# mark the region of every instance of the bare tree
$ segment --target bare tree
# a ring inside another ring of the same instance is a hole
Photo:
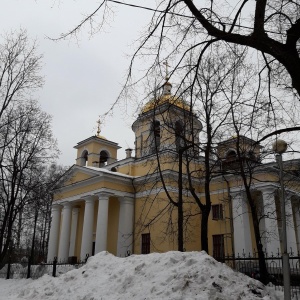
[[[228,128],[235,137],[231,139],[231,145],[235,150],[233,156],[226,159],[220,156],[223,175],[229,175],[237,177],[241,183],[241,188],[245,193],[246,198],[250,211],[252,221],[257,252],[259,260],[260,273],[262,282],[269,283],[269,278],[265,258],[262,240],[262,233],[260,229],[260,223],[263,219],[268,217],[261,212],[265,209],[259,205],[255,191],[255,184],[262,181],[260,175],[263,169],[262,161],[265,159],[258,141],[264,140],[262,136],[269,136],[269,132],[273,133],[273,128],[286,127],[290,124],[294,124],[298,121],[293,112],[293,107],[286,103],[282,103],[280,99],[274,97],[271,105],[268,98],[268,91],[264,92],[261,88],[252,88],[252,92],[249,91],[249,82],[240,78],[247,78],[243,75],[244,71],[249,72],[249,68],[244,66],[242,70],[234,69],[233,76],[223,95],[224,99],[229,102],[230,111],[228,118]],[[265,143],[266,147],[271,146]],[[238,95],[242,95],[241,100]],[[246,93],[242,92],[246,89]],[[260,91],[259,95],[256,91]]]
[[[35,123],[33,115],[36,113],[42,117],[46,117],[46,124],[48,116],[39,114],[40,111],[34,102],[26,103],[34,91],[42,86],[43,82],[43,78],[39,74],[41,66],[41,55],[36,55],[36,44],[30,42],[25,31],[21,30],[18,32],[13,32],[5,35],[0,46],[0,132],[1,136],[0,155],[0,167],[1,199],[0,216],[1,216],[0,261],[1,265],[11,243],[11,237],[15,229],[13,225],[16,217],[16,212],[22,210],[22,205],[19,205],[17,198],[23,197],[24,192],[20,187],[24,185],[30,175],[30,170],[27,166],[22,169],[20,164],[27,154],[31,160],[38,155],[32,152],[30,157],[29,144],[37,142],[28,137],[34,138]],[[28,138],[23,140],[22,137]]]
[[[36,47],[35,43],[31,43],[27,35],[26,31],[22,30],[20,31],[7,34],[0,45],[0,119],[5,111],[10,105],[16,102],[22,102],[28,100],[34,91],[42,87],[43,83],[43,79],[40,74],[41,66],[41,60],[42,56],[36,53]]]
[[[184,78],[181,83],[182,91],[177,90],[176,95],[166,92],[170,85],[167,81],[163,86],[164,90],[163,94],[156,97],[145,108],[153,108],[148,144],[145,148],[152,154],[156,153],[156,161],[157,167],[151,170],[149,177],[154,173],[160,174],[155,179],[162,187],[168,200],[163,210],[164,214],[170,213],[166,208],[176,212],[177,228],[171,232],[178,237],[178,250],[182,251],[184,242],[183,233],[188,231],[187,226],[187,220],[193,216],[199,216],[201,237],[201,248],[209,253],[208,234],[208,224],[211,207],[211,180],[220,174],[216,150],[217,145],[223,138],[228,138],[231,121],[231,110],[239,108],[245,86],[252,74],[249,69],[241,75],[241,70],[247,67],[244,63],[245,49],[236,50],[235,55],[228,55],[228,50],[217,47],[212,47],[213,56],[208,56],[203,59],[201,66],[197,67],[192,56],[185,66],[197,74],[191,74],[191,78],[198,78],[194,81],[189,78]],[[235,93],[236,100],[231,104],[224,95],[231,97],[232,90],[226,87],[237,85],[232,80],[240,76],[241,91]],[[169,191],[170,187],[170,180],[177,190],[175,194]],[[166,168],[172,169],[173,176],[166,172]],[[152,218],[157,220],[162,211]],[[204,193],[205,197],[199,197],[200,193]],[[149,201],[159,201],[154,199],[149,198]],[[192,210],[191,203],[193,204],[194,212]],[[169,221],[167,225],[174,224]],[[199,133],[203,126],[203,131]]]
[[[18,214],[28,206],[35,207],[37,202],[41,200],[34,195],[42,184],[40,175],[42,166],[49,164],[58,154],[51,130],[51,117],[46,113],[41,111],[38,105],[33,100],[26,103],[12,105],[10,109],[5,110],[0,121],[0,134],[1,138],[0,151],[0,182],[1,186],[0,203],[1,226],[0,231],[0,264],[2,264],[9,248],[13,246],[15,236],[13,236],[16,229]]]
[[[240,1],[204,1],[197,3],[191,0],[176,1],[172,0],[164,0],[150,6],[137,5],[126,1],[122,2],[114,0],[103,0],[91,14],[86,16],[76,27],[59,37],[64,38],[70,35],[76,35],[86,23],[91,26],[91,34],[95,34],[103,28],[106,19],[113,10],[113,5],[123,5],[138,9],[143,9],[153,12],[146,31],[136,52],[134,58],[144,55],[153,54],[153,65],[168,57],[176,61],[176,68],[180,66],[180,61],[193,50],[198,51],[201,64],[201,57],[211,43],[217,43],[222,40],[228,43],[247,46],[257,50],[261,55],[262,69],[266,69],[269,80],[285,88],[295,88],[298,99],[300,94],[300,80],[299,76],[300,64],[299,51],[300,23],[299,19],[300,13],[300,4],[296,1],[277,0],[273,1],[261,0],[253,2],[248,0]],[[173,36],[178,36],[174,41]]]
[[[13,236],[14,244],[13,255],[18,255],[19,257],[28,256],[32,262],[38,262],[45,261],[47,253],[49,234],[51,222],[52,191],[54,187],[58,189],[59,185],[58,181],[66,171],[66,168],[55,164],[48,165],[44,165],[37,166],[38,170],[36,173],[37,178],[35,180],[37,184],[32,189],[30,193],[30,199],[18,213],[17,226],[14,227],[15,233]]]

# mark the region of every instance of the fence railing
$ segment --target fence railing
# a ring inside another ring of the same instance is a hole
[[[87,255],[85,259],[80,261],[73,259],[66,262],[57,261],[56,257],[52,263],[42,263],[37,265],[31,264],[28,262],[25,263],[9,262],[0,270],[0,278],[4,278],[8,279],[12,278],[16,279],[23,278],[31,278],[36,279],[43,276],[45,274],[55,277],[65,273],[73,269],[77,269],[85,264],[89,256]],[[255,254],[253,255],[242,253],[242,255],[232,256],[226,256],[215,258],[219,261],[224,263],[233,269],[258,280],[260,279],[258,256]],[[282,257],[278,254],[269,256],[265,255],[266,266],[269,274],[270,282],[274,285],[276,290],[283,290]],[[293,299],[300,300],[300,257],[299,253],[295,256],[292,252],[289,258],[291,274],[291,292]]]
[[[9,261],[0,271],[0,278],[13,279],[29,278],[36,279],[46,274],[55,277],[65,273],[71,270],[79,268],[85,264],[89,256],[87,255],[85,259],[81,261],[74,260],[66,262],[58,261],[56,257],[54,258],[53,262],[44,263],[36,264],[31,264],[29,260],[29,262],[13,262]]]
[[[258,280],[260,280],[259,261],[257,254],[252,255],[243,253],[242,255],[232,256],[224,256],[220,258],[215,258],[219,261],[224,263],[229,266],[233,269],[249,276]],[[282,260],[282,256],[278,253],[277,255],[265,256],[266,265],[269,276],[270,283],[274,285],[276,290],[283,290],[283,283]],[[300,257],[299,252],[296,256],[293,252],[289,258],[290,269],[291,289],[291,294],[293,297],[293,299],[300,299]]]

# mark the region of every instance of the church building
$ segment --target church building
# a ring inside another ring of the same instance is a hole
[[[201,251],[201,210],[195,198],[205,204],[204,179],[205,161],[199,150],[199,136],[202,129],[202,124],[190,107],[183,99],[173,95],[171,91],[172,86],[167,79],[163,86],[161,95],[155,99],[151,99],[142,109],[138,117],[132,125],[132,129],[135,135],[135,149],[126,149],[126,159],[118,160],[117,154],[120,148],[117,143],[100,135],[100,126],[96,135],[81,141],[74,147],[77,151],[76,163],[66,172],[54,193],[52,208],[52,219],[48,250],[48,261],[53,261],[55,256],[61,261],[68,261],[82,260],[101,251],[107,251],[117,256],[123,257],[133,254],[146,254],[152,252],[164,252],[178,249],[178,209],[182,208],[183,243],[185,251]],[[256,247],[252,218],[244,187],[240,176],[235,172],[229,172],[236,169],[238,163],[236,146],[237,136],[218,144],[213,164],[216,171],[210,182],[211,209],[208,222],[208,236],[209,254],[218,258],[227,255],[236,255],[244,252],[252,254]],[[243,159],[255,169],[255,175],[252,179],[251,194],[255,200],[263,248],[270,255],[281,251],[280,185],[278,178],[278,168],[276,162],[264,164],[260,161],[261,147],[242,135],[239,139],[239,147],[245,154]],[[299,176],[299,160],[285,162],[286,200],[288,248],[296,252],[300,249]]]

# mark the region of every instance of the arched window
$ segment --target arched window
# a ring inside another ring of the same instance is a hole
[[[154,153],[156,149],[159,149],[161,140],[160,123],[158,120],[154,120],[151,127],[151,137],[154,137],[152,138],[151,138],[150,142],[152,145],[151,147],[152,149]]]
[[[100,153],[100,157],[99,162],[100,167],[102,167],[106,165],[107,165],[108,157],[109,159],[109,154],[104,150],[103,149]]]
[[[81,157],[81,161],[80,165],[83,166],[87,166],[88,160],[88,151],[86,150],[85,149],[82,153]]]
[[[184,128],[183,124],[181,120],[179,120],[175,122],[175,137],[176,151],[179,151],[184,145]]]
[[[235,151],[234,150],[230,150],[227,154],[226,157],[226,161],[231,161],[236,159],[237,157],[237,155]]]
[[[257,159],[253,150],[249,150],[248,152],[248,156],[250,160],[254,161],[258,160]]]

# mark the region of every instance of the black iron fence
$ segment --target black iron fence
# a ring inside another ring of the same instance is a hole
[[[260,276],[259,265],[258,257],[256,251],[253,255],[242,253],[242,255],[232,256],[225,256],[221,258],[217,258],[217,260],[224,263],[229,266],[233,269],[249,276],[258,280],[260,280]],[[265,255],[265,259],[269,276],[270,283],[278,290],[283,290],[283,281],[282,262],[282,258],[280,254],[275,255],[270,255],[272,256]],[[291,253],[289,259],[290,268],[291,288],[291,294],[293,299],[300,300],[300,257],[299,252],[296,256],[294,253]]]
[[[8,279],[12,278],[16,279],[23,278],[31,278],[35,279],[41,277],[45,274],[55,277],[65,273],[71,270],[76,269],[84,265],[88,258],[88,254],[85,259],[81,261],[77,261],[74,257],[67,262],[57,261],[56,257],[52,263],[31,264],[30,261],[12,262],[9,261],[0,271],[0,278],[4,278]],[[256,251],[253,255],[242,253],[242,255],[232,256],[224,256],[221,258],[215,258],[219,261],[224,263],[233,269],[258,280],[260,280],[260,275],[258,257]],[[269,275],[270,283],[278,290],[283,290],[282,257],[278,254],[269,256],[265,255],[266,264]],[[291,275],[291,293],[294,300],[300,300],[300,254],[291,253],[289,259]]]
[[[13,262],[9,260],[7,264],[0,270],[0,278],[13,279],[29,278],[36,279],[46,274],[55,277],[65,273],[71,270],[79,268],[85,264],[89,256],[87,255],[85,259],[81,261],[74,260],[69,260],[68,262],[58,261],[56,257],[54,258],[53,262],[36,264],[31,264],[30,261],[24,260],[20,262]]]

